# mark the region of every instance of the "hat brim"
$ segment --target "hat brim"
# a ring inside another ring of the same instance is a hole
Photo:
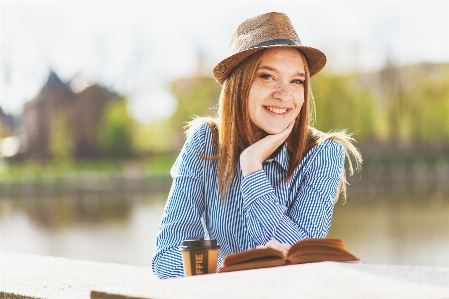
[[[244,60],[253,54],[264,49],[275,47],[281,47],[296,48],[300,50],[304,55],[306,59],[309,71],[311,77],[320,71],[325,65],[327,60],[325,54],[319,50],[315,48],[304,46],[290,45],[279,44],[275,45],[272,45],[252,48],[239,52],[228,57],[215,66],[213,70],[213,76],[218,83],[222,85],[226,78],[232,71],[238,65]]]

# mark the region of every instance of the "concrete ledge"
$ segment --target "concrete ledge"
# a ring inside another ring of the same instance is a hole
[[[256,298],[378,298],[449,298],[449,268],[439,268],[351,263],[324,262],[318,263],[288,266],[200,276],[174,279],[163,281],[156,284],[139,285],[135,284],[126,286],[126,290],[92,290],[91,299],[117,299],[182,298],[190,299],[212,298],[216,299],[225,298],[239,299]]]
[[[313,298],[449,298],[449,268],[442,268],[390,265],[381,265],[361,263],[341,263],[327,262],[279,267],[165,280],[161,281],[154,276],[149,268],[51,257],[1,252],[0,298],[34,299],[38,298],[99,299],[200,298],[232,298],[232,299],[293,297]]]
[[[145,285],[159,280],[154,275],[150,268],[115,264],[104,263],[45,256],[0,252],[1,257],[0,262],[0,298],[5,299],[13,298],[22,299],[36,298],[49,299],[86,299],[90,298],[91,289],[103,287],[112,290],[126,284],[133,283]]]

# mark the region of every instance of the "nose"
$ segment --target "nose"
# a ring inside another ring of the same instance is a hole
[[[286,85],[285,83],[279,82],[273,92],[273,97],[280,100],[285,101],[289,100],[289,99],[291,96],[290,91]]]

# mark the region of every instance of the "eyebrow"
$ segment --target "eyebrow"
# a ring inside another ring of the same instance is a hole
[[[257,68],[257,70],[262,69],[270,70],[271,71],[278,72],[278,70],[269,66],[261,66]],[[301,72],[296,73],[295,76],[304,77],[305,77],[305,73],[300,71]]]

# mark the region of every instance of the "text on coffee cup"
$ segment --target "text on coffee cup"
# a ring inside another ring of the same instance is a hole
[[[195,273],[198,274],[203,274],[203,254],[199,254],[195,255]]]

